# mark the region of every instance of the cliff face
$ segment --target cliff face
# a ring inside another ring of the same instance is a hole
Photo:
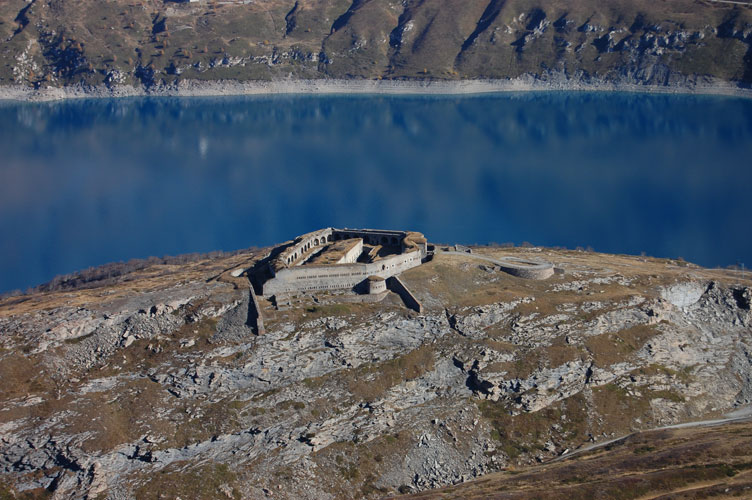
[[[324,295],[294,298],[292,307],[282,311],[261,300],[267,333],[257,337],[249,325],[249,281],[233,277],[231,269],[250,267],[261,254],[245,254],[177,265],[153,265],[98,284],[3,299],[0,309],[0,492],[55,493],[60,497],[155,498],[163,492],[184,498],[361,498],[423,490],[462,481],[504,468],[546,461],[585,444],[605,441],[632,431],[701,418],[713,418],[752,403],[752,348],[750,344],[752,281],[738,272],[703,269],[683,262],[532,248],[475,250],[496,257],[544,258],[554,263],[558,273],[543,282],[508,276],[492,265],[460,255],[439,254],[432,261],[400,275],[426,309],[418,316],[393,295],[378,304],[339,304]]]
[[[620,83],[686,86],[718,80],[746,85],[752,84],[752,8],[733,4],[691,0],[662,1],[634,0],[627,1],[417,0],[261,0],[250,2],[143,2],[80,0],[7,0],[0,5],[0,85],[62,86],[80,83],[88,85],[177,85],[183,80],[267,80],[287,78],[339,78],[449,80],[482,78],[501,79],[527,76],[588,82],[594,80]]]

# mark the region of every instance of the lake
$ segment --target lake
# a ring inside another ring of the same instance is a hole
[[[0,103],[0,291],[37,285],[59,274],[109,262],[136,258],[270,245],[325,226],[414,229],[422,232],[434,243],[530,242],[537,245],[593,248],[598,251],[682,258],[708,267],[752,262],[752,100],[731,97],[593,93],[523,93],[474,96],[292,96],[203,98],[137,98],[39,103]]]

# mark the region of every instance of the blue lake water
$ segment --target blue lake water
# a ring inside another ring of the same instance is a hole
[[[36,285],[60,274],[108,262],[143,257],[269,245],[324,226],[407,228],[424,232],[431,241],[469,243],[508,242],[570,247],[591,246],[597,251],[679,257],[707,266],[752,263],[752,196],[752,100],[724,97],[589,93],[528,93],[461,97],[302,96],[209,98],[151,98],[0,104],[0,291]]]

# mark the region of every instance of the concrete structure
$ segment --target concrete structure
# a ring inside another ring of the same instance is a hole
[[[256,335],[261,335],[265,333],[265,329],[261,313],[261,309],[256,295],[251,285],[250,290],[250,300],[248,317],[248,321],[255,330]]]
[[[377,294],[382,293],[387,291],[386,281],[383,277],[377,276],[370,276],[367,280],[367,294]]]
[[[401,297],[405,305],[410,309],[414,310],[420,314],[423,312],[423,306],[402,281],[396,276],[392,276],[387,281],[387,287]]]
[[[261,284],[262,292],[265,297],[303,292],[335,290],[356,290],[369,293],[372,288],[380,290],[382,285],[368,281],[370,277],[385,279],[420,265],[428,254],[426,238],[420,233],[414,232],[364,229],[343,229],[327,228],[303,235],[277,248],[270,254]]]

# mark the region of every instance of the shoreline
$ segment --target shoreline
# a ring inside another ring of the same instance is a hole
[[[19,85],[9,86],[0,86],[0,101],[43,102],[89,98],[150,97],[204,97],[270,95],[444,95],[463,95],[526,92],[626,92],[656,94],[699,95],[714,95],[752,98],[752,89],[744,88],[725,81],[710,81],[706,83],[666,85],[662,86],[628,83],[600,82],[586,82],[566,80],[541,80],[530,76],[516,79],[489,80],[427,81],[403,80],[363,80],[335,79],[256,81],[242,82],[231,80],[185,80],[176,85],[148,88],[125,85],[109,87],[103,86],[92,87],[80,85],[65,87],[50,87],[35,89]]]

